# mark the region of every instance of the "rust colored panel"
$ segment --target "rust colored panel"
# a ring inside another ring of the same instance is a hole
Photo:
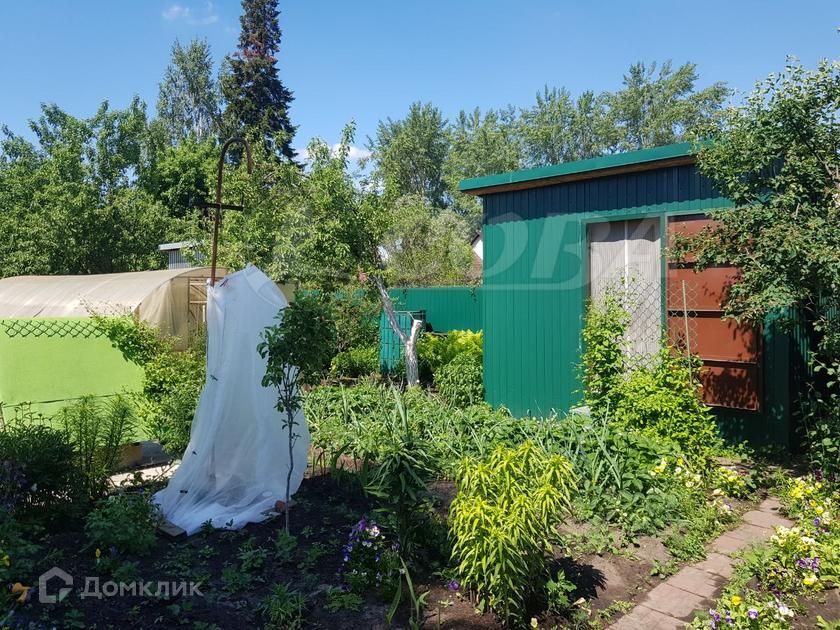
[[[730,286],[738,278],[738,270],[733,267],[714,267],[695,272],[693,268],[678,268],[669,266],[667,273],[668,303],[668,309],[683,310],[683,298],[682,283],[685,282],[686,289],[685,293],[687,310],[719,311]]]
[[[724,407],[758,411],[760,407],[760,372],[758,366],[741,366],[735,367],[723,365],[708,365],[701,370],[700,379],[703,386],[703,398],[707,404]]]
[[[709,361],[728,361],[758,363],[759,337],[754,327],[736,324],[733,320],[723,320],[719,313],[702,316],[689,317],[690,350],[692,354]],[[668,321],[669,335],[674,345],[684,348],[685,323],[681,313],[679,314],[669,314]]]
[[[688,236],[692,236],[700,232],[706,225],[714,225],[718,222],[713,221],[702,215],[687,215],[689,216],[671,217],[668,222],[668,232],[669,236],[676,234]]]

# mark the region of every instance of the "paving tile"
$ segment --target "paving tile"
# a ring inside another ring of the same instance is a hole
[[[685,628],[685,622],[642,605],[637,605],[633,610],[619,619],[616,623],[609,626],[610,630],[649,630],[653,629],[662,630],[681,630]]]
[[[752,543],[764,540],[773,534],[774,530],[746,523],[727,533],[728,535],[748,543]]]
[[[692,566],[698,569],[729,579],[733,572],[732,562],[730,558],[725,555],[718,553],[712,552],[708,554],[706,559]]]
[[[674,587],[703,598],[712,599],[721,590],[725,580],[722,576],[709,573],[693,566],[688,566],[666,580],[665,584]]]
[[[705,597],[691,593],[670,585],[666,582],[657,586],[642,599],[639,604],[678,619],[686,619],[693,618],[693,613],[710,601]]]
[[[775,513],[756,510],[752,510],[745,513],[742,517],[744,522],[750,524],[760,527],[771,529],[777,526],[783,525],[788,526],[792,525],[791,521]]]
[[[758,510],[768,512],[778,512],[781,507],[781,503],[779,499],[775,497],[769,497],[763,501],[758,507]]]
[[[713,551],[727,556],[749,544],[738,538],[733,537],[728,533],[722,535],[712,543],[711,548]]]

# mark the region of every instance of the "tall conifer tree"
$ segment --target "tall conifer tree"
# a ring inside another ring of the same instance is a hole
[[[289,117],[289,106],[293,99],[292,92],[283,85],[276,65],[282,34],[279,26],[277,0],[242,0],[243,14],[240,19],[241,29],[238,51],[227,59],[227,69],[222,78],[222,91],[227,104],[224,116],[225,127],[229,133],[256,131],[264,140],[267,147],[278,155],[291,160],[296,156],[291,144],[296,128],[291,123]]]

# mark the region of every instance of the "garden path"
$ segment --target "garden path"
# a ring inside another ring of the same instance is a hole
[[[611,630],[647,630],[654,628],[661,630],[675,630],[683,628],[693,619],[696,611],[710,607],[732,574],[732,554],[749,545],[769,538],[774,532],[775,527],[784,525],[790,527],[793,523],[781,515],[779,500],[769,497],[756,508],[743,514],[743,523],[738,527],[721,535],[711,544],[710,551],[705,560],[685,567],[649,592],[639,602],[634,609],[610,626]]]

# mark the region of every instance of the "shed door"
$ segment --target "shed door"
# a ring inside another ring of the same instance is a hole
[[[631,319],[627,334],[628,350],[631,357],[647,358],[656,353],[660,344],[662,316],[660,226],[659,219],[641,219],[590,224],[588,229],[590,297],[596,302],[612,289],[622,295]]]
[[[760,350],[761,332],[755,327],[737,324],[733,319],[723,320],[722,304],[729,288],[738,275],[738,269],[732,266],[720,265],[696,272],[693,258],[689,254],[685,261],[678,263],[669,259],[667,274],[667,313],[669,336],[673,344],[687,349],[691,354],[702,358],[703,366],[700,375],[705,403],[719,407],[758,411],[761,407],[761,395]],[[711,221],[703,215],[670,217],[668,224],[670,234],[696,234]]]

